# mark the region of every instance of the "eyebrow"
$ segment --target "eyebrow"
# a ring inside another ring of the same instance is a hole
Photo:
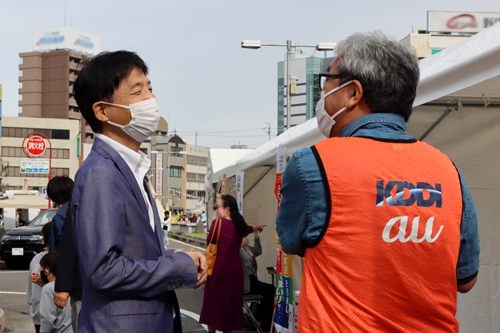
[[[140,83],[142,82],[134,82],[136,83],[132,83],[130,87],[132,89],[142,84]],[[147,85],[151,85],[151,81],[149,79]]]

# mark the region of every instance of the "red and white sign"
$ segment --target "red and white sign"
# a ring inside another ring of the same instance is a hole
[[[158,151],[156,155],[156,193],[157,195],[161,195],[162,193],[162,169],[163,171],[162,164],[162,151]]]
[[[37,136],[32,136],[27,142],[27,147],[26,147],[29,153],[35,156],[39,156],[45,152],[46,146],[45,142],[42,138]]]

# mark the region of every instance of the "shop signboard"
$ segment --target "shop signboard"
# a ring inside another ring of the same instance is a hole
[[[49,159],[33,158],[21,158],[20,161],[20,172],[23,173],[49,174]]]
[[[500,21],[500,12],[455,12],[433,11],[428,11],[427,30],[431,32],[458,33],[477,33],[491,26]]]

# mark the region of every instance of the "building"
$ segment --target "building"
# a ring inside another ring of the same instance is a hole
[[[48,173],[23,173],[21,169],[21,163],[22,159],[36,160],[37,158],[48,159],[50,155],[49,145],[42,155],[29,159],[23,151],[23,142],[26,136],[34,132],[41,133],[50,139],[52,151],[51,168],[51,177],[65,175],[74,179],[76,173],[79,166],[79,158],[81,154],[81,148],[79,137],[80,122],[76,119],[59,119],[24,117],[2,117],[2,131],[1,152],[2,160],[5,170],[4,177],[2,180],[2,193],[6,190],[21,190],[27,184],[29,189],[36,190],[43,192],[48,182]]]
[[[415,49],[419,59],[425,58],[437,53],[466,39],[487,28],[500,21],[500,13],[470,12],[448,12],[428,11],[427,29],[419,29],[418,24],[413,24],[412,32],[400,42],[412,45]]]
[[[318,84],[318,74],[327,71],[328,67],[335,58],[322,58],[310,56],[299,53],[293,53],[291,57],[290,69],[292,77],[292,84],[296,85],[296,93],[291,96],[291,125],[294,126],[302,123],[316,116],[315,107],[320,98],[320,90]],[[286,96],[287,86],[286,60],[278,63],[278,96],[277,121],[278,135],[284,132],[287,128],[287,100]],[[291,90],[293,94],[293,86]]]
[[[19,68],[20,72],[19,79],[19,117],[26,117],[68,119],[76,119],[80,122],[81,143],[86,154],[81,155],[80,163],[88,153],[93,142],[94,134],[82,116],[73,95],[73,84],[79,73],[79,64],[89,56],[94,55],[100,52],[100,37],[74,29],[65,27],[35,31],[35,42],[34,51],[19,53],[20,61]]]
[[[186,143],[186,149],[187,153],[186,160],[186,211],[190,211],[197,214],[206,210],[205,204],[206,200],[205,185],[205,177],[207,173],[208,160],[209,156],[209,149],[205,147],[195,146],[192,139],[184,139]]]

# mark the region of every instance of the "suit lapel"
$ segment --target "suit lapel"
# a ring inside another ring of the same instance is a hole
[[[136,198],[143,213],[147,214],[148,216],[148,212],[144,198],[137,182],[130,168],[120,155],[112,148],[102,140],[95,138],[94,143],[92,149],[94,150],[104,157],[108,158],[113,160],[118,169],[123,175],[129,184]]]

